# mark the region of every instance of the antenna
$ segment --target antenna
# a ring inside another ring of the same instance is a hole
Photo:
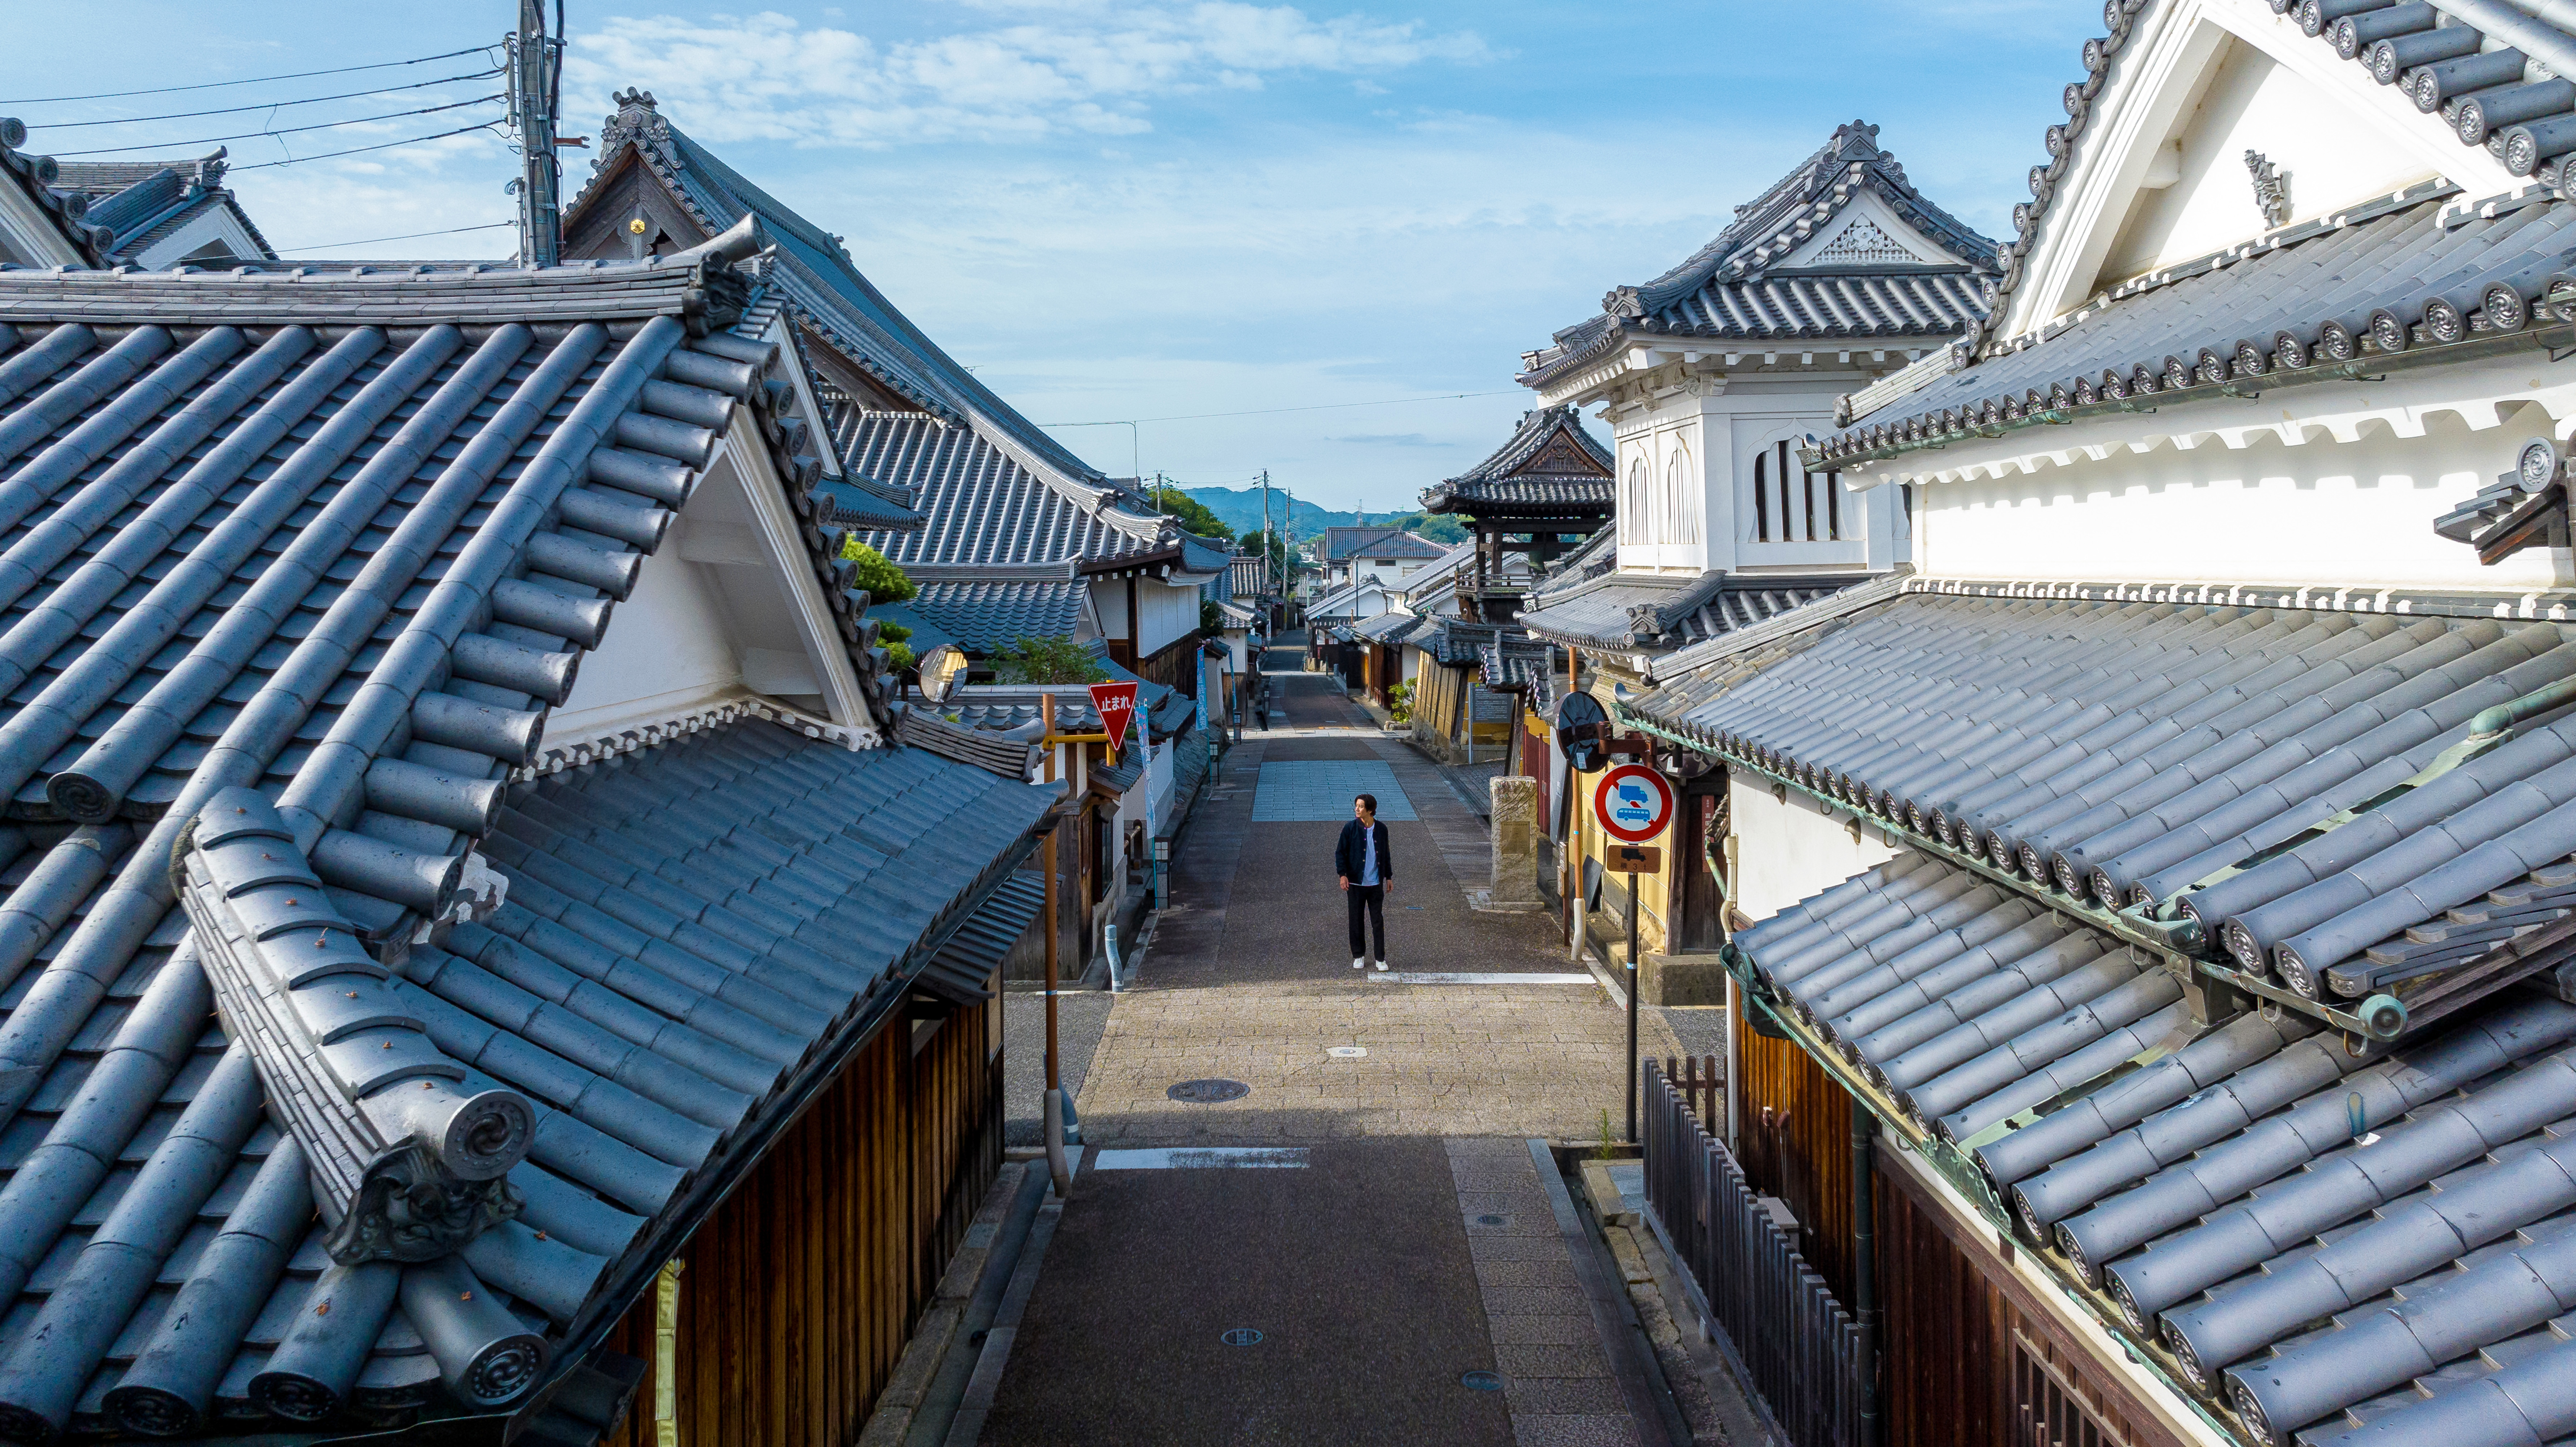
[[[517,188],[522,265],[553,267],[560,262],[559,166],[556,155],[556,113],[559,97],[562,37],[547,34],[542,0],[520,0],[518,30],[508,39],[509,118],[520,139],[523,169]],[[562,0],[557,0],[557,32],[562,29]]]

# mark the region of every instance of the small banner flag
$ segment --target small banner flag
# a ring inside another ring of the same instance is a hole
[[[1138,685],[1132,681],[1126,682],[1089,685],[1089,692],[1095,707],[1101,717],[1113,752],[1123,752],[1125,739],[1132,720]]]

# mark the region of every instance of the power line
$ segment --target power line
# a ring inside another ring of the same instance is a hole
[[[492,129],[500,123],[496,121],[467,126],[445,132],[398,141],[274,161],[232,166],[233,172],[270,168],[390,149]]]
[[[0,100],[0,105],[28,105],[62,103],[158,94],[171,94],[213,88],[353,73],[425,63],[476,53],[490,54],[492,46],[484,45],[405,60],[207,83],[72,96]]]
[[[499,70],[487,70],[399,86],[325,96],[182,113],[71,122],[47,123],[30,129],[38,130],[67,129],[152,122],[259,111],[387,94],[491,77],[499,74]]]
[[[60,159],[150,150],[167,150],[239,140],[258,139],[379,122],[412,116],[438,113],[504,99],[503,94],[496,93],[474,99],[377,116],[182,141],[159,142],[54,154]]]
[[[1510,395],[1518,395],[1518,388],[1492,391],[1334,404],[1318,404],[1303,406],[1116,420],[1037,424],[1046,428],[1071,428],[1185,420],[1191,420],[1395,405],[1435,401]]]
[[[516,221],[504,221],[493,223],[425,232],[280,248],[285,252],[318,252],[336,248],[365,245],[502,228],[515,227]]]

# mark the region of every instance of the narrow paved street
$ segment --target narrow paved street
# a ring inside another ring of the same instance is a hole
[[[1115,1000],[1080,1089],[1085,1160],[1054,1230],[982,1428],[988,1444],[1297,1442],[1618,1443],[1663,1440],[1641,1378],[1618,1349],[1617,1286],[1589,1256],[1553,1163],[1530,1140],[1585,1141],[1620,1128],[1625,1016],[1566,959],[1550,915],[1480,915],[1465,900],[1490,872],[1484,826],[1438,769],[1372,725],[1327,676],[1302,672],[1284,648],[1271,654],[1275,729],[1247,733],[1198,807],[1176,853],[1174,895],[1133,988]],[[1355,792],[1378,794],[1396,868],[1389,904],[1391,974],[1352,972],[1329,852]],[[1203,1079],[1240,1082],[1241,1098],[1205,1105],[1172,1099],[1174,1085]],[[1652,1012],[1642,1046],[1653,1055],[1676,1048]],[[1419,976],[1505,976],[1475,983],[1423,982]]]

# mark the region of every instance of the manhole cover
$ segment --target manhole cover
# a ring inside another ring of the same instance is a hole
[[[1240,1347],[1258,1344],[1265,1338],[1261,1330],[1245,1327],[1226,1330],[1220,1339],[1227,1345]]]
[[[1485,1226],[1499,1226],[1507,1224],[1507,1217],[1502,1214],[1480,1214],[1476,1219],[1477,1224]]]
[[[1187,1103],[1216,1103],[1237,1100],[1249,1094],[1250,1087],[1242,1082],[1220,1079],[1203,1079],[1182,1082],[1169,1088],[1166,1096],[1176,1101]]]
[[[1500,1391],[1504,1385],[1502,1379],[1497,1373],[1486,1371],[1471,1371],[1463,1375],[1461,1379],[1462,1384],[1470,1389],[1481,1391]]]
[[[1368,1052],[1367,1047],[1351,1046],[1327,1047],[1327,1057],[1338,1059],[1355,1059],[1367,1057]]]

